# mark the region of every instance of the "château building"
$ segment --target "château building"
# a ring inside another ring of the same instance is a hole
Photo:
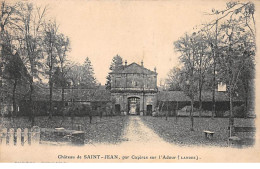
[[[134,63],[127,65],[127,60],[124,65],[121,69],[110,72],[111,78],[111,97],[112,101],[115,105],[115,112],[118,113],[132,114],[143,115],[151,115],[155,108],[157,104],[157,94],[158,90],[157,85],[157,75],[156,68],[152,71],[148,69],[143,66],[143,62],[141,62],[141,65]]]

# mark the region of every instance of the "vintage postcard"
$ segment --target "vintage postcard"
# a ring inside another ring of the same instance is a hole
[[[260,2],[255,0],[250,1],[244,0],[186,0],[60,0],[1,0],[0,5],[0,146],[0,162],[5,163],[91,163],[147,163],[260,162],[259,121],[259,65],[259,20]]]

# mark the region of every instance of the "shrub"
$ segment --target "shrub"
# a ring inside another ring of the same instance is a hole
[[[224,117],[225,113],[225,111],[216,111],[215,115],[217,116],[215,117]]]
[[[245,113],[245,106],[243,105],[239,106],[235,106],[233,109],[233,113],[235,117],[244,117]]]

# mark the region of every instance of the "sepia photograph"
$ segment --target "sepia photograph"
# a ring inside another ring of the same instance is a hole
[[[255,0],[185,0],[37,0],[0,0],[0,163],[203,163],[260,162],[259,122],[258,89],[258,69],[259,53],[257,49],[259,20],[260,2]]]

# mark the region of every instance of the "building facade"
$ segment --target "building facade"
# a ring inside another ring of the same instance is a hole
[[[157,85],[157,77],[156,68],[152,71],[143,67],[143,61],[141,64],[133,63],[128,66],[126,61],[125,64],[121,69],[114,71],[110,73],[111,79],[111,98],[113,103],[115,107],[115,113],[121,113],[133,115],[151,115],[155,109],[157,102],[157,94],[158,90]]]

